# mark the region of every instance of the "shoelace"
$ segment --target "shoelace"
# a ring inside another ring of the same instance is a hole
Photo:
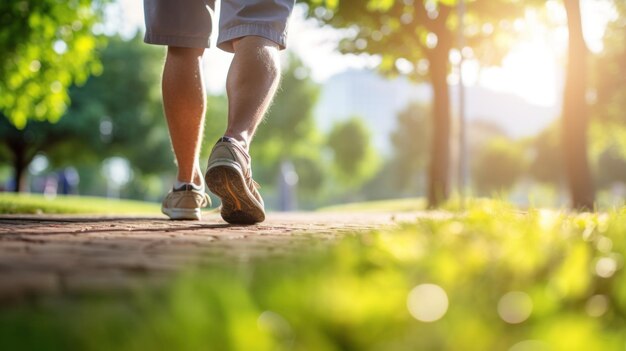
[[[204,193],[202,205],[203,207],[207,206],[210,202],[210,198],[208,194],[206,193]]]

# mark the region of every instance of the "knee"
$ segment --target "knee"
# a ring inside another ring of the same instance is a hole
[[[280,66],[279,47],[277,43],[265,38],[257,36],[247,36],[235,40],[233,43],[233,47],[236,55],[239,53],[243,55],[256,58],[263,66],[273,73],[279,74]]]

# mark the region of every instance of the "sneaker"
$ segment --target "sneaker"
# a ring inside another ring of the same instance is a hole
[[[251,162],[250,156],[236,140],[228,137],[222,137],[218,141],[211,152],[205,177],[206,184],[211,192],[220,197],[222,203],[221,210],[221,216],[227,222],[233,224],[252,224],[264,221],[265,217],[264,203],[258,191],[259,185],[252,179]]]
[[[210,197],[201,188],[197,188],[190,184],[185,184],[178,188],[174,188],[167,194],[162,203],[161,211],[171,219],[176,220],[201,220],[201,209],[211,205]]]

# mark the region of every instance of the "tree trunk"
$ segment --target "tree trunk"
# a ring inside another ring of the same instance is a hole
[[[438,206],[448,198],[449,192],[450,129],[450,105],[449,90],[447,81],[449,48],[441,40],[438,46],[434,48],[429,56],[430,70],[430,78],[433,89],[433,128],[429,169],[428,174],[428,207],[433,208]]]
[[[563,102],[562,135],[562,144],[564,155],[565,172],[571,197],[571,204],[574,209],[587,210],[593,209],[595,196],[588,161],[587,144],[588,108],[586,101],[587,75],[587,56],[588,52],[583,38],[579,0],[564,0],[568,21],[569,38],[568,55],[568,61]]]
[[[27,192],[27,174],[26,169],[29,163],[27,159],[26,150],[22,145],[10,145],[13,153],[13,159],[14,177],[15,185],[14,192]]]

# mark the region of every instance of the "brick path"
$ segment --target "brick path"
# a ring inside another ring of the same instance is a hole
[[[156,283],[163,282],[174,273],[185,267],[202,265],[234,263],[271,256],[283,256],[296,253],[306,247],[323,245],[343,233],[394,225],[401,221],[414,220],[420,213],[363,213],[359,214],[309,213],[270,214],[267,221],[257,226],[231,226],[222,221],[217,213],[207,213],[201,222],[169,221],[162,218],[132,217],[99,217],[44,215],[0,216],[0,302],[40,296],[73,294],[88,291],[121,291],[148,281]]]

